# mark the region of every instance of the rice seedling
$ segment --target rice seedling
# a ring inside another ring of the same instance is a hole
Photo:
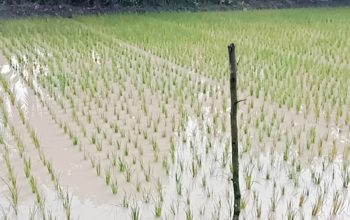
[[[273,194],[271,200],[271,205],[270,207],[272,212],[275,212],[280,198],[278,191],[277,193],[275,187],[273,190]]]
[[[125,192],[122,202],[122,207],[127,208],[129,207],[129,200]]]
[[[91,142],[92,144],[96,144],[96,135],[93,135],[91,138]]]
[[[262,214],[262,210],[261,203],[257,200],[255,204],[256,216],[257,219],[260,219]]]
[[[130,215],[132,220],[139,220],[140,218],[140,209],[137,205],[136,203],[135,205],[131,206],[130,209]]]
[[[142,191],[143,202],[147,204],[150,203],[152,194],[151,193],[150,191],[145,189],[145,190]]]
[[[7,183],[6,181],[2,179],[3,181],[6,185],[7,186],[10,193],[10,202],[11,206],[13,209],[15,214],[17,215],[18,213],[19,198],[17,184],[16,179],[12,179],[12,176],[10,180],[11,183]]]
[[[30,158],[26,159],[27,158],[24,158],[24,162],[25,166],[24,170],[26,178],[29,178],[31,170],[31,162]]]
[[[100,142],[99,140],[96,144],[96,150],[99,152],[101,152],[103,148],[101,140]]]
[[[147,170],[144,170],[144,174],[146,182],[149,182],[151,177],[151,172],[152,174],[151,168],[149,165]]]
[[[202,178],[201,183],[202,188],[205,189],[207,185],[207,180],[205,174]]]
[[[343,167],[343,169],[341,171],[341,175],[343,188],[348,188],[350,181],[350,174],[348,170],[347,171],[347,167]]]
[[[341,196],[339,192],[337,192],[333,195],[333,199],[331,211],[332,216],[335,217],[345,208],[345,204],[344,200]]]
[[[131,180],[131,176],[132,172],[130,167],[126,166],[125,173],[125,177],[127,182],[130,182]]]
[[[303,193],[302,193],[299,198],[299,208],[302,208],[303,207],[305,203],[306,195]]]
[[[160,218],[162,213],[162,205],[163,205],[161,201],[157,201],[154,208],[154,214],[156,218]]]
[[[71,210],[72,198],[69,194],[68,191],[65,193],[63,193],[63,198],[61,198],[63,201],[63,206],[65,210],[66,215],[66,219],[71,219]]]
[[[119,172],[124,172],[125,171],[127,166],[125,162],[119,157],[118,158],[118,168]]]
[[[105,170],[105,181],[106,185],[109,185],[111,180],[111,169],[109,168]]]
[[[117,194],[118,190],[118,185],[116,181],[111,183],[111,188],[113,195]]]
[[[336,157],[338,152],[337,147],[335,144],[336,143],[333,143],[330,155],[330,159],[332,163],[334,161]]]
[[[246,190],[249,190],[247,191],[251,190],[252,185],[254,181],[253,182],[253,177],[252,175],[253,169],[248,167],[245,170],[244,174],[244,178],[245,182]]]
[[[318,215],[321,211],[324,204],[324,198],[322,194],[320,192],[317,196],[316,200],[312,205],[312,216],[314,217],[318,216]]]
[[[193,218],[193,214],[191,210],[191,208],[187,208],[186,211],[186,220],[192,220]]]
[[[37,191],[37,184],[36,179],[32,176],[30,176],[30,183],[32,191],[32,193],[36,193]]]
[[[33,129],[31,132],[31,136],[33,143],[34,141],[35,146],[37,149],[41,147],[40,146],[39,140],[37,136],[35,131]]]
[[[75,136],[74,136],[72,141],[73,143],[73,145],[77,145],[78,143],[78,138]]]

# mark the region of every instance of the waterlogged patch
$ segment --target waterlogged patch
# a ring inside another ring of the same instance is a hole
[[[260,72],[260,79],[263,80],[264,80],[265,76],[264,69],[263,67]]]
[[[12,57],[11,61],[14,66],[14,72],[13,70],[9,76],[10,77],[6,77],[12,92],[15,98],[15,101],[18,103],[22,110],[26,111],[27,109],[28,102],[27,100],[28,92],[26,87],[22,80],[19,76],[18,69],[15,68],[17,61],[16,57]],[[5,65],[9,69],[5,69],[4,73],[8,73],[10,68],[9,65]],[[10,105],[11,107],[11,102],[10,104],[8,99],[5,105]],[[8,112],[11,113],[11,108],[7,107]]]
[[[37,54],[41,57],[44,57],[45,56],[45,52],[41,49],[40,48],[36,48],[35,50]]]
[[[43,67],[41,68],[43,68],[43,72],[46,77],[49,75],[49,69],[47,65]]]
[[[37,63],[36,59],[33,63],[33,66],[32,71],[35,78],[40,74],[40,65],[38,61]]]
[[[205,215],[213,219],[230,219],[233,205],[232,186],[227,180],[230,174],[229,166],[222,167],[218,161],[222,161],[222,157],[224,146],[220,138],[228,138],[226,137],[217,137],[212,139],[212,145],[209,154],[206,154],[206,147],[209,141],[202,129],[207,125],[212,126],[211,120],[206,120],[202,123],[193,118],[189,118],[187,123],[185,132],[181,136],[176,144],[175,160],[169,180],[164,192],[164,198],[165,216],[172,216],[176,219],[186,219],[186,216],[192,215],[194,219],[203,219]],[[198,165],[198,161],[200,161],[201,166]],[[182,141],[186,139],[186,144]],[[190,205],[186,205],[188,200]],[[208,111],[205,107],[204,111]]]
[[[5,129],[4,122],[2,117],[0,117],[0,134],[3,136],[5,133]],[[0,161],[1,163],[2,158],[1,156],[0,158],[1,158]]]
[[[28,93],[27,89],[23,83],[22,80],[19,79],[15,84],[14,87],[14,92],[16,100],[20,105],[21,109],[25,111],[27,110],[28,102]]]
[[[12,56],[11,59],[11,66],[14,68],[12,69],[18,70],[19,64],[18,60],[16,56]]]
[[[6,109],[7,113],[8,111],[9,116],[13,115],[12,114],[12,109],[10,100],[6,97],[5,99]]]
[[[28,64],[28,59],[27,55],[24,54],[22,57],[22,62],[23,60],[24,65]]]
[[[1,74],[8,74],[10,71],[10,66],[8,65],[3,65],[1,69]]]
[[[22,75],[23,73],[23,77],[25,81],[28,81],[29,79],[29,72],[25,69],[24,68]]]
[[[99,54],[94,51],[92,51],[92,58],[95,63],[100,64],[101,64],[100,60],[100,56],[98,55]]]
[[[348,144],[350,143],[350,134],[347,132],[342,130],[341,128],[337,127],[331,127],[330,132],[331,136],[336,140],[339,140],[341,143]]]
[[[145,204],[141,202],[137,202],[130,204],[130,208],[124,208],[120,206],[113,204],[96,204],[93,200],[89,199],[85,199],[83,200],[75,195],[70,193],[71,203],[71,211],[72,219],[126,219],[130,219],[130,209],[132,208],[136,207],[140,212],[142,219],[152,219],[153,213],[148,210],[152,210],[150,204]],[[62,211],[62,206],[57,199],[57,193],[49,187],[42,185],[46,199],[46,205],[58,219],[63,219],[66,217]]]

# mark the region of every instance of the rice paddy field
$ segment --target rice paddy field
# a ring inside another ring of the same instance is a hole
[[[231,177],[230,100],[227,44],[235,43],[238,62],[238,96],[247,100],[238,104],[239,136],[240,185],[242,194],[240,219],[350,219],[350,213],[350,86],[350,8],[311,9],[185,13],[129,14],[76,17],[72,19],[56,18],[32,18],[0,21],[0,219],[232,219],[234,201]]]

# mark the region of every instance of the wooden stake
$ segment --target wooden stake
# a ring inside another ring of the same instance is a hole
[[[231,104],[231,127],[232,149],[232,177],[234,193],[234,211],[233,220],[238,220],[240,213],[240,203],[241,197],[239,183],[239,176],[238,143],[238,137],[237,114],[237,106],[239,101],[237,99],[237,70],[235,54],[235,45],[231,43],[228,47],[230,67],[230,82]]]

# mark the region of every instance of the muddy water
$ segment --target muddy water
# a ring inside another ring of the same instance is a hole
[[[32,105],[29,109],[28,119],[37,133],[38,137],[41,141],[41,144],[45,154],[59,174],[61,183],[63,187],[67,187],[77,195],[83,198],[98,200],[100,202],[104,202],[113,203],[113,198],[108,188],[107,188],[102,180],[97,179],[95,174],[91,168],[91,165],[86,161],[78,150],[76,146],[73,146],[72,142],[69,138],[57,124],[55,124],[46,108],[43,107],[31,91],[29,94]]]
[[[72,216],[73,219],[95,219],[99,218],[108,219],[128,219],[130,216],[130,211],[131,207],[138,207],[141,213],[142,219],[154,219],[153,205],[135,201],[132,197],[128,198],[130,208],[121,208],[120,203],[105,184],[102,178],[96,178],[96,173],[91,167],[90,163],[83,159],[82,153],[78,151],[77,146],[74,146],[69,138],[57,124],[53,120],[47,108],[43,105],[38,96],[33,91],[22,82],[16,90],[11,90],[16,97],[21,96],[25,102],[20,102],[23,100],[16,100],[25,114],[26,120],[35,131],[40,141],[41,148],[47,158],[52,164],[59,177],[60,184],[62,188],[66,189],[70,192]],[[60,219],[65,217],[60,200],[49,179],[40,172],[32,172],[37,174],[41,191],[45,199],[45,204],[51,215]],[[30,195],[20,197],[19,211],[17,218],[24,219],[31,215],[36,215],[35,203],[35,199]],[[21,134],[24,134],[25,142],[33,145],[24,125],[21,125],[20,119],[15,107],[7,100],[9,104],[8,112],[14,113],[11,119]],[[5,59],[0,67],[9,82],[11,88],[15,88],[20,80],[19,73],[9,67]],[[10,207],[10,202],[4,195],[0,199],[0,205],[5,210],[0,216],[14,217]],[[36,158],[32,169],[38,169],[40,165],[40,159],[36,156],[36,151],[32,145],[28,155],[32,158]],[[34,84],[35,90],[40,93],[41,100],[50,99],[42,91],[38,84]],[[5,186],[0,185],[3,192],[7,190]],[[21,158],[16,158],[16,162],[21,163]],[[29,189],[29,185],[25,185],[25,189]],[[15,152],[15,144],[13,143],[13,148]],[[21,181],[26,182],[25,177]]]
[[[18,73],[11,70],[4,57],[0,55],[1,67],[0,65],[1,73],[10,81],[10,87],[15,89],[13,92],[17,98],[25,93],[25,107],[24,111],[28,121],[35,130],[47,159],[53,163],[53,167],[57,171],[62,187],[72,192],[72,216],[77,219],[83,216],[87,219],[95,219],[99,216],[104,216],[109,219],[115,219],[117,215],[115,202],[110,191],[106,188],[102,181],[98,181],[95,174],[91,170],[89,166],[81,157],[73,147],[71,141],[53,121],[50,117],[48,111],[41,103],[37,96],[26,86],[23,83],[15,88],[18,83]],[[51,184],[45,179],[45,175],[32,171],[37,174],[40,187],[44,189],[42,193],[46,199],[46,206],[49,207],[51,213],[56,217],[63,216],[62,208],[56,193]],[[27,218],[31,213],[35,213],[35,201],[31,194],[26,195],[21,193],[20,200],[18,218],[23,219]],[[7,190],[6,184],[0,184],[1,188],[0,207],[5,211],[0,216],[12,216]],[[15,114],[10,118],[17,127],[18,131],[23,134],[26,132],[24,126],[22,131],[18,114]],[[15,171],[23,170],[23,164],[21,167],[21,158],[12,158],[14,159],[13,164]],[[7,98],[4,102],[9,104],[7,110],[10,116],[17,109],[12,105]],[[10,151],[16,154],[16,146],[13,140],[10,144]],[[40,158],[33,162],[33,169],[40,165]],[[32,156],[31,159],[35,159],[35,148],[27,154]],[[5,170],[2,159],[2,163],[0,167],[2,175]],[[23,185],[21,191],[29,189],[29,185]],[[23,178],[19,180],[25,184],[27,179]],[[24,142],[29,144],[26,140],[30,141],[28,137]],[[15,99],[20,103],[22,101]],[[129,211],[122,211],[127,213]]]
[[[261,205],[262,219],[281,219],[288,215],[291,210],[295,215],[310,220],[313,207],[319,195],[323,195],[322,211],[319,216],[325,219],[335,217],[330,215],[334,192],[339,191],[344,199],[344,206],[337,217],[344,220],[348,216],[349,200],[348,191],[341,186],[342,178],[341,173],[342,159],[338,158],[326,166],[325,170],[318,170],[327,160],[323,158],[303,158],[305,164],[300,172],[293,174],[293,168],[289,163],[284,161],[281,155],[284,139],[277,146],[277,152],[269,145],[263,150],[257,155],[249,152],[243,154],[241,160],[241,179],[242,193],[246,206],[242,211],[242,219],[252,219],[256,217],[256,207]],[[233,205],[231,181],[229,181],[230,171],[228,166],[222,167],[221,163],[225,144],[229,139],[228,135],[219,133],[213,137],[206,136],[203,126],[214,127],[211,121],[203,121],[190,117],[187,124],[185,132],[180,134],[176,142],[175,162],[172,168],[168,182],[164,187],[163,219],[186,219],[186,213],[192,213],[194,219],[230,219],[230,209]],[[72,218],[93,219],[97,218],[116,219],[128,219],[130,215],[130,208],[122,208],[101,178],[96,178],[96,174],[89,164],[63,131],[52,119],[48,111],[30,89],[24,86],[22,82],[18,83],[18,78],[15,74],[9,77],[13,83],[13,90],[26,113],[28,120],[36,131],[45,154],[59,174],[61,185],[69,190],[72,197]],[[64,217],[57,195],[50,184],[43,180],[41,185],[47,200],[46,204],[59,219]],[[287,115],[286,122],[281,125],[283,132],[287,132],[292,121],[296,122],[296,126],[305,127],[304,118],[300,115],[289,112],[285,109],[277,109],[278,115]],[[141,202],[135,202],[134,206],[140,207],[141,213],[141,219],[154,219],[154,204],[145,204]],[[195,154],[202,159],[202,164],[194,178],[191,172],[191,168]],[[32,204],[30,197],[21,201],[21,216],[25,216]],[[339,140],[344,144],[348,144],[346,133],[340,134],[335,127],[331,132],[332,137]],[[247,189],[244,177],[248,169],[252,172],[253,180],[251,189]],[[10,66],[3,61],[0,71],[6,75],[11,74]],[[319,184],[315,184],[312,176],[312,172],[322,173],[322,178]],[[299,207],[298,198],[307,191],[307,199],[303,207]],[[205,148],[210,138],[214,146],[206,156]],[[180,178],[182,193],[178,196],[177,187],[176,178]],[[314,124],[321,133],[328,132],[324,125]],[[259,106],[254,108],[252,115],[258,117]],[[0,204],[7,207],[9,202],[2,198]],[[36,82],[34,87],[39,93],[44,94]],[[254,100],[254,104],[265,104],[263,100]],[[272,200],[276,198],[276,208],[272,210]],[[270,179],[266,179],[266,172],[270,172]],[[182,141],[185,136],[187,140],[186,144]],[[208,110],[203,110],[208,114],[213,114]],[[11,105],[7,98],[6,106]],[[291,173],[296,176],[290,178]],[[206,180],[205,187],[202,180]],[[11,111],[11,106],[6,109]]]

